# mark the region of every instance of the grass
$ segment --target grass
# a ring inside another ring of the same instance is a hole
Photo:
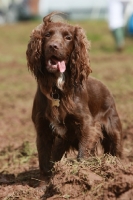
[[[7,168],[14,168],[14,166],[20,167],[19,166],[22,164],[29,162],[29,160],[33,157],[35,153],[33,148],[32,147],[29,143],[30,142],[26,141],[18,148],[13,148],[12,146],[8,146],[3,149],[0,153],[0,157],[2,168],[1,166],[1,171],[11,172],[7,170],[9,169]],[[9,162],[5,162],[6,159]]]
[[[24,186],[22,182],[28,180],[29,182],[28,174],[32,177],[39,177],[33,175],[29,169],[38,166],[36,149],[35,144],[35,131],[31,119],[31,112],[33,100],[36,89],[36,82],[33,76],[29,72],[26,65],[26,58],[25,54],[31,31],[35,27],[41,22],[39,21],[31,21],[29,22],[10,25],[4,25],[0,27],[0,102],[0,136],[1,140],[0,151],[0,161],[1,165],[0,172],[3,173],[18,174],[18,180],[22,179],[23,181],[19,181],[20,185],[15,186],[18,190],[12,188],[13,192],[3,199],[22,199],[25,194],[25,199],[32,199],[35,194],[35,199],[40,199],[37,191],[26,186]],[[70,22],[73,24],[80,24],[86,31],[87,36],[91,43],[91,49],[90,53],[91,67],[93,71],[91,75],[99,79],[106,84],[114,96],[119,114],[122,122],[124,134],[126,133],[128,127],[132,127],[133,116],[132,112],[133,92],[133,80],[132,76],[133,72],[133,38],[126,38],[126,47],[124,52],[120,53],[115,52],[115,45],[111,34],[108,29],[108,24],[104,21],[99,21],[89,20],[87,21]],[[93,171],[105,178],[111,174],[105,170],[104,174],[99,174],[105,161],[107,165],[116,166],[116,159],[108,156],[100,158],[91,158],[83,167],[89,167]],[[92,194],[101,195],[100,191],[103,186],[103,182],[92,189]],[[80,168],[75,161],[70,171],[73,176],[77,174]],[[126,145],[129,153],[132,157],[132,141],[128,141]],[[1,192],[7,188],[7,195],[11,187],[5,187],[1,186]],[[69,199],[69,195],[65,192],[64,199]],[[86,179],[83,172],[83,178]]]

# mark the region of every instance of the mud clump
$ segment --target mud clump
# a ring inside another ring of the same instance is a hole
[[[109,155],[105,155],[101,157],[92,157],[85,161],[80,163],[74,160],[68,160],[64,159],[60,162],[55,163],[53,174],[53,176],[44,194],[43,199],[53,200],[54,199],[66,199],[95,200],[118,200],[116,199],[123,200],[130,199],[129,196],[131,196],[133,192],[133,166],[127,166],[123,163],[117,158]]]

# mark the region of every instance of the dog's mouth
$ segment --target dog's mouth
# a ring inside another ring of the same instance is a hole
[[[58,71],[62,73],[66,70],[66,61],[65,60],[61,60],[57,57],[53,55],[53,56],[50,57],[47,62],[47,67],[46,67],[49,72],[54,72]]]

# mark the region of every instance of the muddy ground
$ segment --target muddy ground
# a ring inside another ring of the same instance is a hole
[[[35,131],[31,121],[31,113],[32,103],[36,89],[36,83],[34,78],[28,71],[26,67],[25,51],[30,32],[37,22],[32,22],[0,27],[0,88],[0,200],[29,200],[46,199],[51,200],[55,199],[60,200],[64,199],[87,200],[133,200],[133,113],[133,47],[133,40],[129,37],[126,42],[127,46],[124,52],[120,53],[115,52],[114,48],[114,44],[105,22],[100,22],[101,28],[99,32],[98,23],[90,22],[90,29],[87,21],[80,24],[87,30],[87,34],[92,42],[92,50],[90,54],[91,60],[91,65],[93,72],[91,75],[99,79],[106,84],[113,94],[116,102],[117,107],[123,126],[123,159],[121,160],[110,155],[102,155],[98,157],[91,157],[86,161],[79,163],[76,160],[77,151],[71,156],[64,158],[54,166],[52,178],[45,191],[37,187],[39,181],[39,174],[37,154],[35,142],[36,138]],[[104,37],[101,33],[101,29],[106,33]]]

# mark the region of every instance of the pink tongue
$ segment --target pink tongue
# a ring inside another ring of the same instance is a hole
[[[59,71],[63,73],[66,69],[66,66],[64,61],[60,61],[62,62],[58,62],[57,65]]]

